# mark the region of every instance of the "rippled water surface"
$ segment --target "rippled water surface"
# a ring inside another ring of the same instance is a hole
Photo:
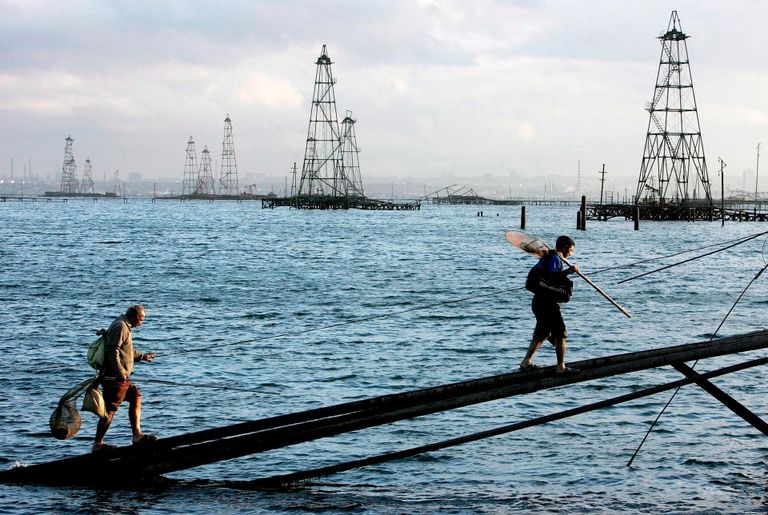
[[[423,207],[422,211],[396,212],[261,210],[257,203],[70,201],[66,203],[0,203],[0,467],[38,463],[89,451],[96,418],[84,413],[81,433],[63,443],[48,436],[48,419],[60,395],[90,374],[84,355],[93,330],[106,326],[132,302],[147,305],[147,322],[133,334],[136,348],[158,353],[155,363],[137,365],[133,378],[144,394],[144,429],[165,436],[380,395],[514,371],[526,349],[533,326],[529,293],[520,288],[533,260],[504,242],[503,230],[519,228],[520,207]],[[226,483],[307,469],[444,440],[567,409],[680,378],[671,368],[663,368],[501,400],[172,474],[179,484],[138,492],[0,485],[0,513],[83,510],[88,512],[187,513],[283,511],[466,512],[764,511],[768,503],[768,440],[698,388],[682,389],[630,469],[625,465],[669,393],[470,444],[336,475],[291,491],[234,491]],[[586,232],[574,232],[575,208],[528,207],[528,229],[551,242],[563,232],[577,240],[573,259],[602,286],[634,314],[629,321],[581,281],[572,302],[563,308],[569,331],[569,361],[708,339],[748,282],[765,265],[761,252],[764,237],[715,255],[620,285],[619,280],[692,255],[616,268],[643,259],[705,246],[766,230],[761,224],[646,223],[636,232],[629,221],[591,222]],[[724,336],[765,328],[768,287],[761,276],[747,292],[719,333]],[[716,379],[717,384],[759,415],[767,415],[766,378],[760,368]],[[126,406],[117,415],[107,441],[123,445],[130,443]],[[731,356],[700,363],[702,371],[742,361],[746,356]],[[546,344],[537,357],[546,366],[556,362],[552,348]]]

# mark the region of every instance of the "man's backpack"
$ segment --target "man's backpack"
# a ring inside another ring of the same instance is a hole
[[[107,332],[104,330],[99,330],[96,334],[100,336],[96,340],[89,345],[87,352],[87,360],[89,365],[96,370],[101,370],[104,366],[105,356],[106,336]]]
[[[545,271],[545,266],[540,267],[535,265],[529,270],[525,284],[525,288],[535,294],[539,294],[548,296],[558,303],[568,303],[573,293],[573,282],[566,277],[559,278],[557,280]]]

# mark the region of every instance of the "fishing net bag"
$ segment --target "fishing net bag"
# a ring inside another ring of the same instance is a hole
[[[63,440],[74,436],[79,430],[81,426],[81,417],[77,409],[74,404],[75,399],[81,395],[87,388],[91,386],[94,380],[93,377],[85,380],[64,394],[60,399],[56,408],[50,418],[49,423],[53,436],[58,439]]]
[[[85,390],[81,410],[91,412],[100,417],[106,417],[106,408],[102,393],[98,388],[92,384]]]
[[[54,437],[60,440],[67,439],[77,434],[81,426],[81,417],[72,401],[60,402],[52,414],[49,421],[51,431]]]

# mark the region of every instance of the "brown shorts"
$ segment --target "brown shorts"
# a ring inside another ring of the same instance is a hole
[[[107,412],[116,412],[120,404],[126,400],[132,405],[141,397],[140,388],[129,381],[112,381],[106,380],[102,382],[103,395]]]

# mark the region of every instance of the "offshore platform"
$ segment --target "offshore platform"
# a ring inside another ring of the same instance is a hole
[[[652,100],[646,106],[649,118],[637,187],[632,204],[603,203],[588,205],[586,217],[590,219],[603,220],[613,217],[636,218],[648,220],[711,220],[718,219],[768,221],[768,214],[741,210],[726,210],[724,202],[717,206],[713,199],[711,183],[709,178],[698,111],[691,72],[687,44],[688,35],[683,30],[677,11],[672,11],[666,31],[658,37],[661,44],[661,51]]]
[[[356,120],[352,118],[352,112],[348,110],[340,126],[338,119],[334,87],[335,83],[331,69],[332,62],[327,52],[327,47],[323,44],[320,56],[316,59],[316,73],[301,175],[298,180],[294,171],[290,197],[262,199],[262,208],[287,206],[299,209],[347,209],[351,208],[385,210],[420,209],[420,202],[397,203],[372,199],[365,196],[360,172],[359,153],[355,128]]]
[[[257,199],[261,197],[241,192],[239,185],[232,122],[228,113],[224,121],[224,135],[222,145],[221,163],[219,181],[214,178],[212,163],[208,147],[204,147],[199,165],[194,140],[191,135],[187,143],[182,189],[181,195],[157,197],[159,199],[177,199],[184,200],[188,199],[225,200],[235,199],[233,200]]]
[[[65,151],[60,186],[59,191],[48,191],[44,192],[44,197],[87,197],[91,198],[106,197],[117,197],[117,192],[96,193],[92,173],[92,166],[90,158],[86,159],[83,178],[78,181],[77,174],[77,166],[74,158],[73,147],[74,140],[69,134],[65,141]]]

